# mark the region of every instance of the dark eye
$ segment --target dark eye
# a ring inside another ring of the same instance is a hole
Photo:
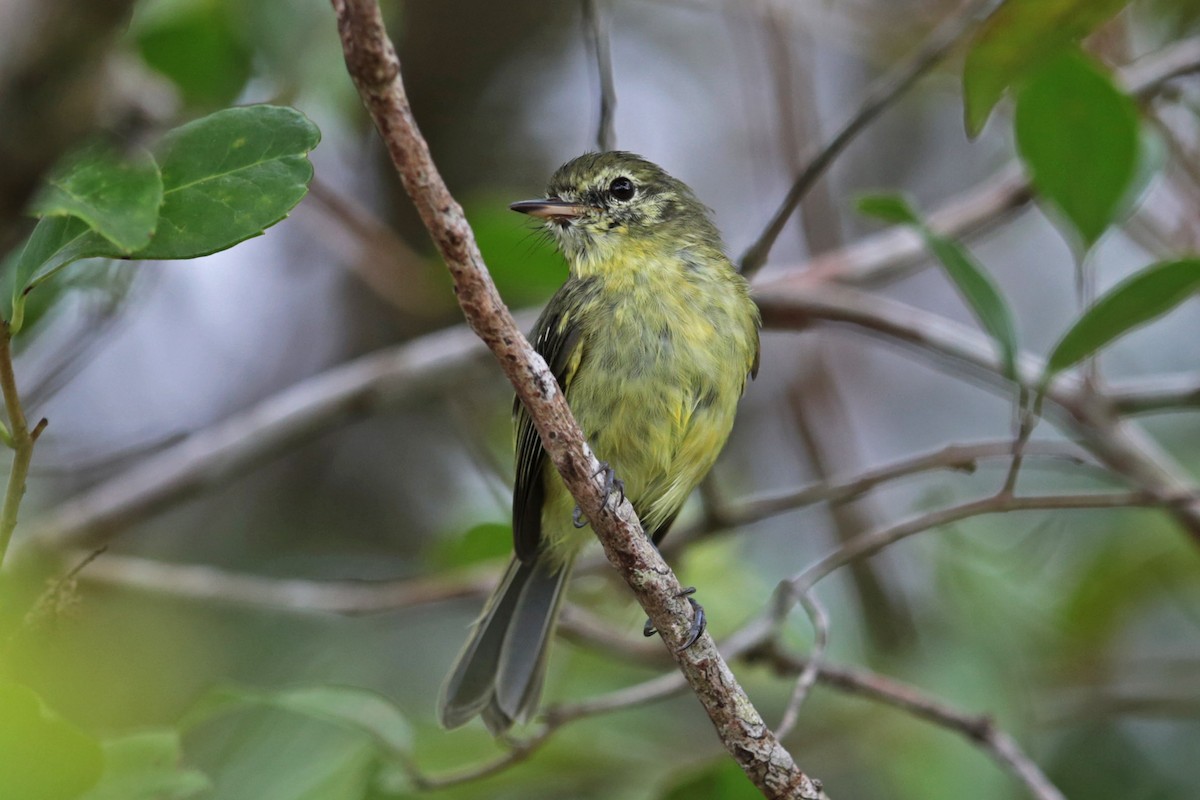
[[[610,184],[608,189],[609,193],[614,199],[622,201],[631,200],[635,194],[635,187],[632,181],[627,177],[622,176],[614,179]]]

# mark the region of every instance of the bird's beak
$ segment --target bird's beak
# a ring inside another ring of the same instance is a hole
[[[588,210],[588,206],[577,203],[555,199],[535,199],[515,202],[510,205],[510,209],[518,212],[545,219],[554,220],[566,220],[575,219],[581,216]]]

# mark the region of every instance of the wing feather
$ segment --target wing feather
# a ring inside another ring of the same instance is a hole
[[[517,398],[514,402],[514,417],[516,433],[516,471],[513,498],[514,549],[518,558],[527,564],[535,558],[541,543],[542,508],[545,498],[544,471],[546,456],[538,433],[523,405]],[[579,360],[577,350],[580,346],[581,330],[577,303],[581,299],[580,282],[567,282],[549,303],[535,325],[531,337],[535,349],[545,359],[561,390],[566,394]]]

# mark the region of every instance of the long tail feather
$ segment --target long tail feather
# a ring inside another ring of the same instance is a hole
[[[536,710],[545,669],[547,646],[551,637],[570,567],[556,569],[542,560],[527,564],[514,558],[475,626],[442,689],[439,705],[439,717],[443,727],[452,728],[461,725],[480,713],[492,734],[503,733],[517,720],[525,720]]]

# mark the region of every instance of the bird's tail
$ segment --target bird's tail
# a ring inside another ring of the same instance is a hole
[[[500,584],[491,596],[441,690],[439,701],[439,720],[444,727],[454,728],[481,714],[488,729],[495,735],[503,734],[516,720],[527,721],[537,708],[545,671],[547,649],[571,565],[552,564],[544,557],[527,564],[513,558]]]

